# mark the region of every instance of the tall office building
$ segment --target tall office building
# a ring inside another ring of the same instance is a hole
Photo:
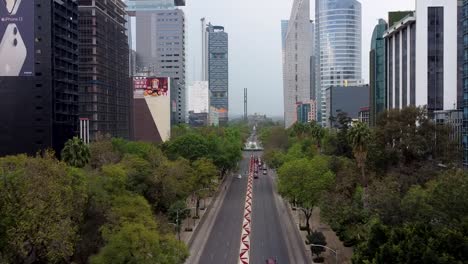
[[[297,103],[310,101],[311,97],[311,56],[313,47],[312,43],[310,13],[310,0],[295,0],[293,6],[286,36],[285,44],[283,89],[284,91],[284,109],[285,127],[289,129],[297,120]]]
[[[416,71],[417,67],[416,60],[417,49],[416,34],[416,26],[417,22],[413,12],[408,12],[407,15],[400,20],[392,24],[384,34],[386,53],[386,85],[387,89],[386,96],[386,107],[389,109],[399,109],[410,106],[416,106]],[[392,21],[391,17],[395,17],[389,12],[389,21]]]
[[[80,118],[89,118],[89,126],[90,138],[94,139],[98,134],[129,139],[130,135],[131,104],[133,91],[129,74],[129,55],[128,38],[126,32],[126,16],[124,3],[120,0],[111,0],[103,2],[98,0],[79,0],[79,80],[80,102]]]
[[[325,126],[327,125],[328,117],[326,113],[326,91],[329,87],[355,85],[362,83],[361,41],[362,28],[361,27],[361,3],[356,0],[316,0],[316,17],[317,29],[316,33],[317,53],[317,59],[320,66],[320,89],[318,89],[317,102],[319,109],[319,121]]]
[[[207,70],[205,70],[209,84],[210,94],[210,111],[216,111],[220,125],[224,125],[228,123],[229,119],[229,57],[228,34],[222,26],[215,26],[209,23],[206,28],[205,45],[204,49],[207,57],[206,60],[207,62],[205,66]]]
[[[289,21],[287,20],[282,20],[281,23],[281,32],[282,50],[282,61],[283,79],[283,86],[285,86],[286,75],[284,74],[286,73],[285,69],[285,65],[286,47],[286,40],[289,23]]]
[[[458,89],[457,83],[459,78],[458,55],[458,0],[449,1],[435,0],[416,0],[416,37],[417,41],[416,48],[416,83],[417,87],[416,96],[416,105],[426,106],[429,111],[457,109]]]
[[[171,124],[173,125],[186,123],[187,119],[186,108],[186,85],[185,81],[186,77],[185,51],[185,16],[184,11],[176,8],[180,5],[185,5],[185,1],[151,0],[129,0],[127,9],[129,14],[136,17],[136,33],[137,72],[142,72],[152,76],[171,78]]]
[[[386,108],[385,77],[386,79],[385,68],[385,40],[383,36],[388,26],[384,19],[379,19],[378,25],[375,26],[372,37],[371,41],[370,62],[370,70],[369,79],[370,83],[369,87],[370,91],[369,122],[371,125],[375,125],[378,115],[383,112]]]
[[[59,154],[65,142],[76,134],[78,121],[78,3],[73,0],[52,1],[48,0],[38,0],[34,1],[18,1],[19,8],[11,12],[7,11],[4,4],[0,5],[0,16],[15,18],[17,22],[13,23],[0,19],[0,42],[5,43],[11,43],[15,40],[16,45],[3,46],[0,52],[0,115],[0,155],[23,153],[35,154],[37,151],[53,147]],[[11,36],[16,39],[7,39]]]
[[[463,13],[462,11],[463,17],[463,26],[459,29],[462,31],[463,39],[463,45],[462,43],[463,49],[464,58],[463,73],[463,88],[464,100],[462,105],[463,109],[463,165],[468,168],[468,1],[465,0],[463,4]]]

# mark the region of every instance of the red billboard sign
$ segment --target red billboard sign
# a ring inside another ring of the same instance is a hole
[[[134,77],[134,91],[136,94],[140,94],[146,97],[151,96],[157,97],[158,96],[167,96],[169,89],[169,78],[165,77],[158,78],[156,77]]]

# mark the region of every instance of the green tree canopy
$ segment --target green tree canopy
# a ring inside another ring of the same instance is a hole
[[[88,164],[90,160],[90,152],[89,148],[82,140],[77,137],[74,137],[66,142],[61,154],[61,156],[64,162],[73,167],[82,168]]]

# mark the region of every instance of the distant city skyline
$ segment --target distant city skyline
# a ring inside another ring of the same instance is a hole
[[[187,0],[185,10],[187,21],[187,84],[200,79],[201,71],[201,28],[200,19],[205,16],[207,21],[224,26],[230,35],[230,115],[234,117],[243,115],[243,88],[249,88],[249,113],[263,113],[273,116],[283,116],[282,48],[281,37],[281,20],[289,19],[293,1],[267,0],[250,1],[246,0],[231,1],[209,0]],[[362,5],[362,77],[368,84],[369,56],[372,32],[380,17],[386,19],[389,11],[408,10],[415,10],[415,2],[411,0],[359,0]],[[315,12],[315,5],[311,2],[311,14]],[[311,19],[316,20],[312,15]]]

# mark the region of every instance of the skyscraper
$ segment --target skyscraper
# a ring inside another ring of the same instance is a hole
[[[372,37],[371,41],[370,62],[370,73],[369,77],[370,83],[370,104],[369,108],[370,116],[370,124],[375,125],[378,115],[383,112],[386,108],[385,79],[385,40],[383,37],[384,33],[387,29],[388,26],[384,19],[379,19],[378,25],[375,26]]]
[[[457,109],[458,94],[458,57],[458,1],[416,0],[416,38],[417,42],[416,49],[416,83],[417,87],[416,96],[416,105],[421,106],[427,106],[428,111]]]
[[[312,44],[310,13],[310,0],[295,0],[293,6],[288,26],[285,43],[284,68],[283,76],[284,76],[283,84],[284,94],[284,109],[285,127],[289,129],[297,120],[297,103],[310,101],[311,97],[311,58],[313,45]]]
[[[58,154],[66,141],[76,135],[78,120],[78,1],[70,0],[54,1],[46,0],[17,1],[21,10],[27,10],[24,14],[8,14],[9,17],[21,16],[13,26],[7,21],[0,21],[0,37],[20,35],[22,40],[7,50],[6,45],[0,54],[0,113],[0,155],[23,153],[35,154],[37,151],[53,147]],[[9,29],[12,34],[6,34]]]
[[[316,33],[317,53],[317,60],[319,60],[320,70],[320,88],[317,94],[317,101],[319,112],[319,120],[325,127],[329,118],[326,114],[326,89],[333,86],[341,86],[356,85],[362,83],[361,42],[361,3],[356,0],[316,0],[316,17],[317,29]]]
[[[463,4],[463,13],[462,11],[463,17],[463,25],[462,29],[460,29],[463,34],[463,39],[464,41],[462,45],[463,47],[464,58],[463,73],[464,103],[463,104],[463,161],[463,165],[468,168],[468,1],[465,0]]]
[[[417,91],[416,80],[416,55],[417,51],[416,26],[417,22],[413,12],[408,12],[406,16],[392,24],[384,34],[386,53],[385,67],[386,73],[386,107],[389,109],[399,109],[410,106],[416,106],[416,95]],[[394,16],[390,12],[389,17],[390,22]],[[402,14],[400,11],[398,14]]]
[[[160,6],[156,5],[158,1],[153,1],[155,6],[146,9],[145,5],[137,6],[139,5],[132,6],[136,19],[136,41],[137,63],[137,72],[142,72],[159,77],[170,77],[172,81],[171,90],[171,121],[172,125],[186,123],[187,119],[186,112],[186,101],[185,66],[185,16],[183,11],[172,4]],[[132,2],[145,2],[143,1],[129,1]]]
[[[80,114],[80,118],[89,118],[90,124],[90,138],[94,140],[98,133],[115,137],[130,138],[130,128],[132,91],[129,73],[129,55],[128,38],[126,32],[126,16],[124,3],[119,0],[101,2],[97,0],[79,0],[79,53],[80,57],[79,70]]]
[[[206,45],[205,49],[207,52],[207,70],[210,93],[210,111],[216,111],[218,116],[220,125],[224,125],[228,123],[229,117],[229,57],[228,34],[222,26],[215,26],[210,23],[206,27]]]

